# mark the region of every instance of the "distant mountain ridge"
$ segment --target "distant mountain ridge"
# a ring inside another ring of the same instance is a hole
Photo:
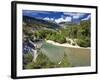
[[[38,19],[33,17],[27,16],[23,16],[23,22],[26,23],[34,25],[43,27],[52,28],[57,29],[55,28],[60,28],[60,25],[56,23],[50,22],[52,21],[47,21],[42,19]]]
[[[73,26],[78,25],[80,25],[81,22],[88,21],[90,20],[86,20],[80,21],[80,23],[69,22],[63,22],[65,21],[58,23],[57,24],[54,20],[54,22],[52,21],[40,19],[28,16],[25,16],[24,14],[23,19],[23,23],[25,23],[32,26],[33,28],[37,27],[38,28],[47,28],[56,29],[65,28],[75,25]]]

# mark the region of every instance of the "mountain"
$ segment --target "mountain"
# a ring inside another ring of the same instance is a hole
[[[79,25],[77,23],[69,22],[60,22],[59,24],[62,28],[66,28],[74,25]]]
[[[47,21],[42,19],[38,19],[33,17],[25,16],[23,16],[23,23],[30,25],[34,27],[39,27],[44,28],[42,27],[47,28],[51,28],[55,29],[60,28],[59,24],[55,23],[56,22]]]

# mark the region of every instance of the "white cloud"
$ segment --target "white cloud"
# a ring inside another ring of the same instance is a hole
[[[81,20],[87,20],[91,18],[91,15],[89,15],[85,18]]]
[[[55,21],[56,23],[65,22],[71,22],[72,18],[70,16],[64,17],[66,16],[62,16],[62,17],[57,19],[46,17],[42,19],[50,21]]]
[[[73,19],[78,19],[86,14],[82,13],[64,13],[64,15],[68,15],[73,17]]]
[[[46,18],[42,18],[45,20],[54,21],[54,18],[44,17]]]
[[[59,23],[62,22],[69,22],[73,19],[72,18],[67,16],[68,17],[63,18],[65,17],[58,18],[60,19],[55,19],[55,22]]]
[[[50,20],[50,18],[49,17],[45,17],[44,20]]]
[[[51,21],[54,21],[54,18],[50,18]]]

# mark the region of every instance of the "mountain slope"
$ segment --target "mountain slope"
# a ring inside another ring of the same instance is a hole
[[[27,16],[23,16],[23,22],[31,26],[35,27],[37,27],[35,26],[40,27],[52,28],[55,29],[60,28],[60,26],[58,24],[48,21],[40,19],[39,19],[32,17]]]

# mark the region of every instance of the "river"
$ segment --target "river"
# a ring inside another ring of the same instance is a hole
[[[47,55],[50,60],[54,62],[58,62],[62,60],[64,53],[67,54],[68,59],[71,65],[75,67],[82,66],[90,66],[91,64],[90,65],[91,61],[91,58],[90,49],[86,49],[76,48],[71,48],[67,47],[69,48],[66,47],[58,46],[48,43],[44,42],[44,44],[43,44],[41,49],[44,54]]]

